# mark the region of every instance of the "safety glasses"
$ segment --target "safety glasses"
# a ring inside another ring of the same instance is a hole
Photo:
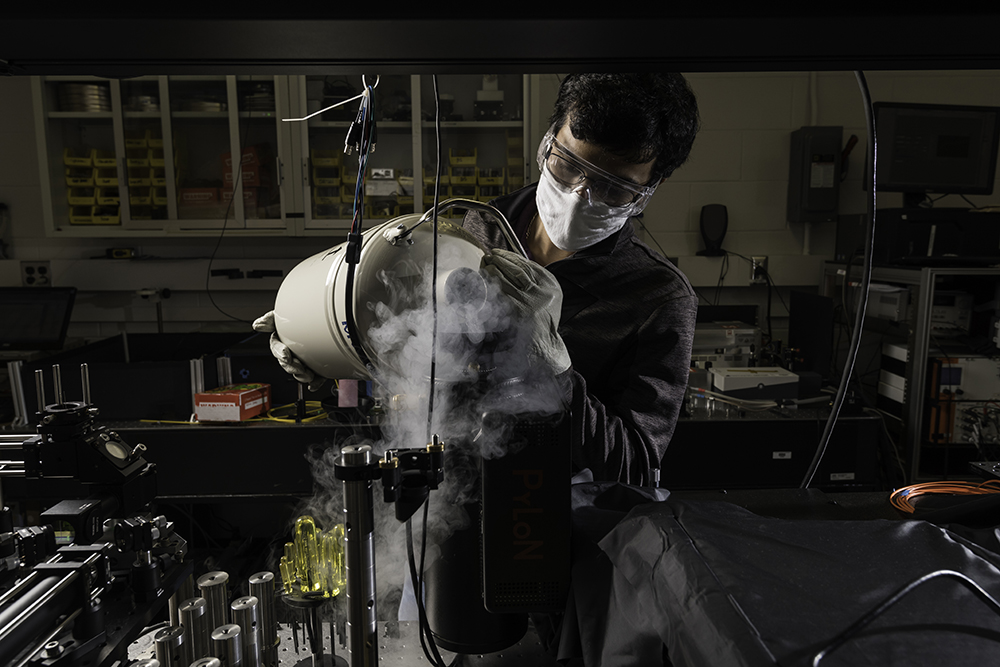
[[[592,202],[596,200],[610,207],[628,209],[628,215],[634,215],[641,212],[656,189],[656,184],[643,186],[620,178],[594,165],[574,154],[559,142],[550,128],[539,145],[537,157],[539,169],[548,173],[560,185],[574,193],[585,190]]]

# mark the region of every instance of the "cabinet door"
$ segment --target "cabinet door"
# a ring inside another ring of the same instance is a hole
[[[236,192],[249,183],[256,184],[260,176],[259,170],[254,170],[265,157],[255,150],[250,158],[244,154],[245,163],[232,158],[241,145],[239,124],[232,123],[239,102],[235,78],[223,76],[169,76],[168,81],[171,132],[173,144],[177,198],[176,229],[191,231],[223,227],[242,227],[245,212],[244,198]]]
[[[437,160],[435,120],[436,111],[433,76],[382,76],[374,90],[377,139],[360,187],[357,155],[344,153],[345,138],[360,106],[357,99],[312,117],[300,124],[306,230],[347,229],[353,216],[356,192],[366,224],[409,213],[427,210],[432,204]],[[441,118],[441,201],[454,196],[487,201],[525,185],[526,160],[524,110],[527,103],[525,80],[522,75],[448,75],[438,77]],[[363,90],[360,76],[310,76],[301,78],[298,100],[302,118],[357,95]],[[462,215],[459,210],[446,215]]]
[[[357,117],[361,101],[355,98],[363,92],[365,83],[360,76],[304,76],[299,91],[299,107],[303,117],[339,103],[343,104],[318,114],[299,124],[303,155],[302,164],[306,229],[347,229],[354,217],[356,194],[365,224],[413,212],[413,172],[420,150],[415,144],[415,121],[413,115],[413,99],[415,78],[407,75],[378,76],[373,91],[376,134],[373,138],[374,150],[369,156],[365,173],[361,174],[357,151],[345,152],[345,143],[353,121]]]
[[[430,208],[433,200],[434,176],[437,164],[435,115],[437,106],[440,112],[441,144],[441,179],[440,200],[457,197],[487,202],[501,195],[514,191],[525,184],[525,88],[523,75],[439,75],[436,100],[432,76],[421,77],[421,127],[423,151],[422,180],[423,208]],[[462,211],[451,211],[445,215],[461,216]]]
[[[119,82],[121,103],[121,135],[115,139],[122,177],[118,188],[121,217],[126,228],[160,230],[170,220],[176,219],[176,143],[172,138],[167,107],[169,100],[164,77],[140,77]],[[104,195],[105,191],[99,189],[99,194]]]
[[[102,228],[97,232],[113,234],[120,231],[122,226],[118,203],[118,184],[123,175],[116,141],[120,102],[118,87],[111,82],[89,77],[47,77],[32,79],[43,194],[43,206],[48,227],[55,232],[71,232],[77,229]]]

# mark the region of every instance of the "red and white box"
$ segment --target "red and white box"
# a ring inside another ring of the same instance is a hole
[[[270,385],[261,383],[247,383],[230,385],[195,394],[195,411],[197,421],[243,421],[267,412],[271,407],[271,394]]]

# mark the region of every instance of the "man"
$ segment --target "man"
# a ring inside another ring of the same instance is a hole
[[[630,218],[641,213],[657,186],[686,161],[699,125],[696,100],[683,76],[675,73],[644,74],[572,74],[562,82],[548,132],[537,149],[541,181],[492,202],[510,221],[532,262],[511,251],[495,222],[473,211],[465,217],[464,226],[488,247],[502,249],[487,259],[487,270],[502,279],[504,290],[525,312],[536,316],[535,352],[550,364],[569,399],[575,437],[574,468],[591,468],[596,479],[646,485],[669,445],[686,389],[698,300],[687,280],[674,266],[635,237]],[[547,305],[555,311],[547,321],[537,316]]]

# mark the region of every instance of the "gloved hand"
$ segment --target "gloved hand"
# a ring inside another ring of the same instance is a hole
[[[274,322],[274,311],[269,312],[255,320],[252,326],[255,331],[271,333],[270,342],[270,349],[272,354],[277,360],[282,369],[293,376],[297,381],[307,384],[310,391],[318,391],[325,381],[324,377],[319,377],[299,359],[293,355],[288,346],[283,343],[278,336]]]
[[[555,374],[559,374],[571,367],[571,359],[558,331],[562,302],[562,291],[555,277],[543,267],[515,252],[496,249],[483,257],[483,270],[499,280],[503,293],[509,297],[517,314],[531,327],[531,352],[550,366]]]

